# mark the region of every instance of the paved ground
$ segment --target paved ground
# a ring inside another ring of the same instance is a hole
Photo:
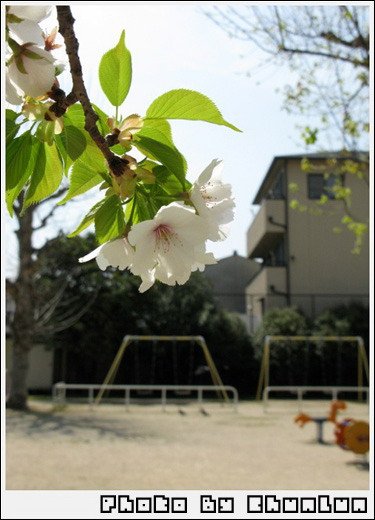
[[[369,489],[369,472],[353,453],[341,449],[333,443],[333,424],[326,424],[324,433],[328,444],[319,446],[315,441],[315,425],[309,422],[302,430],[294,424],[293,419],[296,414],[296,402],[270,402],[269,412],[264,414],[260,404],[252,402],[240,403],[238,412],[216,404],[204,405],[209,415],[204,415],[195,403],[182,405],[170,404],[164,414],[158,405],[131,405],[129,412],[119,405],[102,405],[92,410],[86,405],[73,404],[58,410],[48,403],[32,401],[32,413],[7,412],[6,489],[103,489],[121,490],[144,489],[244,489],[248,490],[287,489]],[[367,420],[368,410],[366,405],[350,403],[344,416]],[[325,415],[329,407],[329,402],[307,402],[304,409],[306,413]]]

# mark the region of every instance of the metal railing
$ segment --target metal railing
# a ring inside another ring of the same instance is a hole
[[[366,402],[368,402],[369,391],[369,387],[349,386],[268,386],[264,388],[263,395],[263,409],[266,413],[268,406],[269,394],[272,392],[289,392],[297,395],[298,407],[298,412],[302,412],[302,406],[303,396],[305,392],[316,392],[330,394],[332,399],[336,400],[339,394],[344,392],[351,393],[351,392],[360,393],[365,392],[367,397]]]
[[[160,391],[160,395],[162,410],[165,411],[167,402],[167,394],[170,390],[177,393],[193,392],[197,392],[197,403],[203,404],[203,397],[205,392],[222,392],[223,389],[232,395],[232,399],[230,403],[236,411],[237,410],[238,400],[238,392],[236,388],[232,386],[206,385],[139,385],[135,384],[125,385],[109,384],[104,386],[105,390],[124,391],[124,405],[128,408],[130,404],[132,391]],[[60,382],[53,385],[52,390],[52,398],[55,403],[65,403],[67,398],[66,393],[67,390],[80,390],[87,391],[88,404],[93,405],[95,400],[94,391],[104,388],[102,384],[73,384]]]

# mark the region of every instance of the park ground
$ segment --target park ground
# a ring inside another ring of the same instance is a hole
[[[288,489],[301,490],[364,490],[369,488],[369,471],[362,459],[351,452],[342,450],[334,444],[333,425],[326,422],[324,429],[325,444],[316,444],[316,425],[310,422],[300,429],[293,421],[297,411],[296,401],[271,401],[266,414],[260,403],[247,401],[239,403],[238,411],[216,403],[206,403],[203,412],[196,403],[170,403],[163,413],[159,404],[147,405],[134,404],[127,410],[119,404],[103,404],[91,408],[85,404],[73,404],[57,407],[47,401],[32,400],[30,413],[7,411],[6,468],[6,488],[16,490],[87,490],[91,489],[114,490],[161,489],[248,490]],[[368,421],[368,408],[366,404],[351,402],[342,416]],[[306,401],[302,408],[305,413],[325,417],[329,408],[329,401]]]

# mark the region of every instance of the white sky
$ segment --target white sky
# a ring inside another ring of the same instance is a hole
[[[220,109],[225,119],[242,129],[244,133],[237,133],[227,128],[206,123],[183,121],[171,121],[175,143],[186,158],[189,166],[188,178],[193,181],[213,158],[224,159],[223,179],[232,184],[236,203],[236,212],[229,239],[220,243],[211,243],[209,249],[219,258],[231,255],[235,249],[241,255],[246,255],[246,231],[252,219],[251,203],[274,155],[302,152],[302,143],[295,123],[303,123],[281,111],[281,96],[274,92],[288,81],[289,70],[268,66],[250,78],[243,73],[259,62],[260,54],[247,44],[232,40],[202,13],[202,8],[208,8],[212,4],[204,2],[181,4],[123,2],[115,5],[109,2],[99,5],[86,3],[79,5],[72,2],[72,12],[76,20],[75,30],[80,43],[79,51],[87,88],[92,101],[111,115],[111,107],[100,90],[97,71],[100,58],[105,52],[116,45],[122,30],[126,30],[126,44],[133,56],[133,80],[131,90],[120,113],[127,115],[133,113],[144,114],[150,103],[161,94],[169,90],[181,87],[198,90],[212,99]],[[56,214],[55,224],[45,231],[39,233],[38,242],[56,235],[56,229],[73,230],[92,204],[93,200],[84,200],[66,206]],[[6,227],[10,254],[6,274],[14,272],[15,265],[14,243],[10,225]],[[63,88],[68,75],[66,71],[60,78]]]

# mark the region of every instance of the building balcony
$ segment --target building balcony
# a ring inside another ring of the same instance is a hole
[[[266,257],[269,250],[272,249],[286,231],[285,220],[285,200],[270,200],[264,199],[259,210],[249,228],[247,234],[247,255],[251,258],[255,258]]]
[[[246,294],[249,296],[253,295],[255,296],[278,295],[285,295],[287,287],[286,278],[286,266],[265,266],[258,272],[250,282],[246,289]]]

